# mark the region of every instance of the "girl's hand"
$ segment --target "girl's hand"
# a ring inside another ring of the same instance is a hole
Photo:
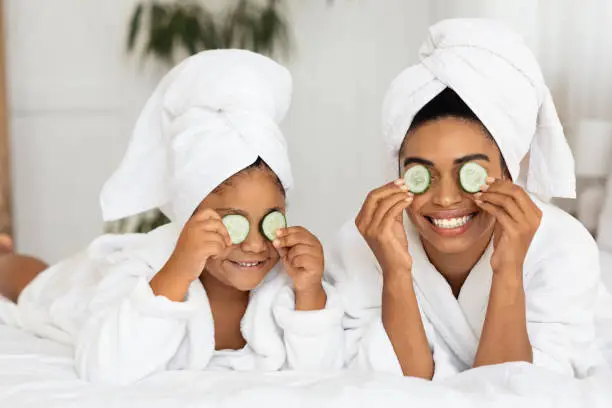
[[[231,239],[227,230],[222,221],[221,217],[212,209],[200,209],[193,215],[185,225],[179,237],[173,253],[170,258],[167,265],[172,265],[174,273],[179,274],[192,281],[198,278],[204,270],[208,259],[221,257],[225,250],[232,245]]]

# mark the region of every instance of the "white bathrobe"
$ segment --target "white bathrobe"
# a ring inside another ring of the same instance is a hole
[[[559,209],[533,198],[543,213],[542,221],[529,249],[523,268],[526,303],[528,335],[533,348],[534,364],[562,373],[581,376],[602,363],[594,347],[595,331],[594,318],[600,281],[597,246],[583,226],[576,220]],[[413,260],[413,281],[423,321],[435,364],[434,379],[440,379],[472,368],[484,322],[492,279],[490,260],[493,249],[491,245],[470,273],[457,298],[453,295],[450,285],[429,261],[414,227],[406,221],[409,250]],[[350,220],[342,229],[337,238],[336,244],[328,257],[330,276],[343,300],[346,311],[344,323],[347,339],[347,365],[352,368],[401,374],[401,368],[382,323],[381,315],[382,275],[376,259],[355,226],[354,220]]]
[[[139,116],[125,159],[103,188],[101,201],[104,220],[118,219],[154,208],[161,208],[173,222],[146,235],[104,236],[92,243],[88,250],[50,268],[35,279],[21,294],[17,305],[0,301],[0,318],[26,330],[74,346],[77,372],[87,380],[125,384],[166,369],[321,370],[340,368],[343,364],[342,306],[332,288],[324,283],[328,303],[323,311],[296,311],[291,281],[279,265],[252,292],[247,310],[241,322],[241,330],[247,345],[239,351],[215,351],[213,318],[204,288],[199,280],[192,282],[184,302],[175,302],[153,294],[149,282],[171,255],[183,226],[203,199],[225,180],[261,158],[275,173],[289,195],[293,182],[285,140],[278,125],[288,110],[291,97],[291,76],[285,68],[266,57],[243,50],[214,50],[200,53],[185,60],[164,77]]]
[[[81,377],[87,380],[118,384],[127,384],[164,370],[189,369],[193,370],[224,369],[247,371],[271,371],[284,369],[307,370],[326,370],[342,368],[344,343],[341,322],[343,311],[339,297],[330,285],[324,285],[328,298],[326,308],[318,311],[294,311],[294,295],[290,279],[280,266],[275,267],[258,287],[252,291],[248,307],[241,323],[241,330],[247,344],[242,350],[215,350],[213,318],[205,291],[199,279],[191,283],[185,302],[173,302],[162,296],[155,296],[148,283],[170,256],[180,230],[171,223],[148,234],[108,235],[98,238],[87,250],[51,267],[36,278],[21,294],[17,305],[0,299],[0,316],[3,321],[43,337],[52,339],[75,347],[75,366]]]
[[[520,36],[499,22],[476,19],[454,19],[440,22],[432,26],[419,52],[419,63],[406,69],[392,82],[383,106],[383,135],[392,155],[391,159],[397,169],[398,154],[415,115],[438,94],[448,87],[454,90],[476,115],[497,143],[513,181],[530,193],[545,214],[524,262],[524,278],[529,338],[533,347],[534,364],[564,373],[580,376],[602,363],[595,345],[595,308],[601,289],[597,246],[580,223],[558,209],[534,197],[575,197],[574,162],[551,96],[535,58]],[[409,248],[413,258],[413,280],[426,332],[435,360],[435,378],[441,378],[470,368],[473,364],[484,321],[492,277],[490,263],[493,247],[489,247],[470,273],[456,299],[447,283],[428,260],[414,227],[407,225]],[[349,365],[374,370],[402,372],[381,321],[381,297],[382,277],[376,260],[351,220],[341,232],[328,264],[330,273],[346,305],[347,355]]]

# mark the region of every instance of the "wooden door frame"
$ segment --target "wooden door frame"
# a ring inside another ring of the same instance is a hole
[[[0,233],[5,233],[12,234],[11,199],[10,151],[9,136],[8,111],[6,77],[6,59],[4,15],[4,7],[3,0],[0,0]]]

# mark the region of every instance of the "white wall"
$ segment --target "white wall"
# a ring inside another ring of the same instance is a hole
[[[125,28],[135,0],[85,2],[81,0],[7,0],[7,24],[15,222],[18,248],[53,262],[81,248],[102,231],[97,192],[121,158],[135,117],[161,73],[160,69],[143,65],[125,54]],[[289,0],[297,47],[289,65],[295,81],[294,104],[284,126],[289,141],[298,189],[289,206],[292,222],[307,225],[327,243],[336,230],[359,206],[366,191],[385,181],[385,156],[380,137],[380,108],[384,92],[392,77],[415,59],[417,47],[424,37],[429,18],[427,1],[385,0],[383,7],[380,0],[338,0],[329,8],[326,0]]]
[[[131,1],[111,2],[85,2],[78,0],[5,0],[6,6],[10,117],[16,238],[18,249],[53,262],[81,248],[103,231],[98,202],[98,193],[104,181],[118,163],[124,151],[135,112],[152,85],[148,75],[130,65],[124,49],[126,21],[131,9]]]
[[[291,2],[298,48],[290,65],[295,85],[293,105],[284,127],[289,143],[297,186],[296,193],[289,204],[293,221],[309,227],[327,244],[333,237],[338,227],[354,215],[361,204],[367,191],[388,181],[389,172],[385,172],[388,156],[381,137],[381,109],[383,96],[392,79],[404,68],[416,60],[416,51],[425,36],[428,23],[428,10],[424,1],[385,0],[384,8],[379,0],[336,0],[335,5],[329,8],[324,1],[295,1]]]

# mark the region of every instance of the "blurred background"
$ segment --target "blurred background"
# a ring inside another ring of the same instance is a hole
[[[142,230],[159,221],[155,214],[117,225],[103,226],[97,198],[102,185],[121,160],[136,118],[152,89],[173,63],[200,49],[232,46],[252,49],[271,55],[289,68],[295,80],[293,107],[283,125],[290,149],[298,189],[290,200],[290,222],[310,227],[325,243],[329,243],[338,227],[355,214],[366,192],[392,178],[380,131],[380,114],[383,95],[394,76],[417,59],[417,52],[430,24],[447,17],[490,17],[505,20],[521,32],[540,61],[576,156],[580,191],[579,200],[557,203],[578,217],[595,235],[612,220],[612,192],[605,190],[612,153],[612,41],[612,2],[605,0],[565,0],[193,0],[1,0],[0,71],[0,229],[14,234],[17,249],[53,262],[81,249],[104,230]]]

